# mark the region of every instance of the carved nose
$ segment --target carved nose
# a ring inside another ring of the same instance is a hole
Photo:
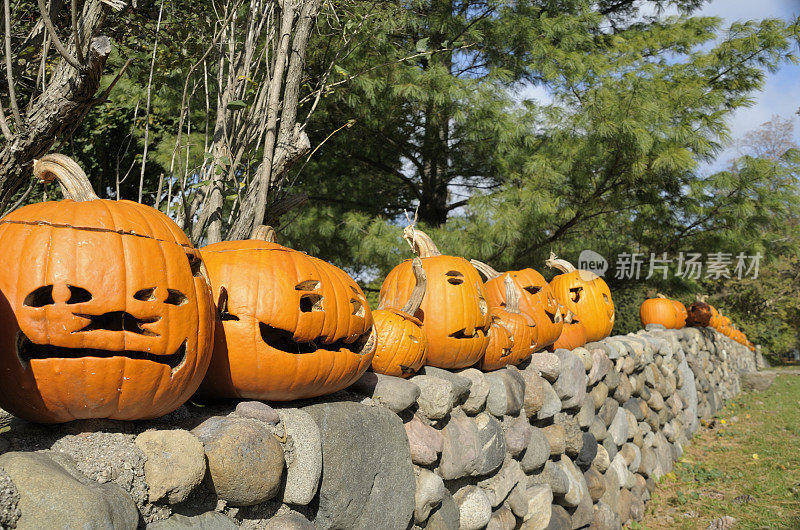
[[[105,313],[101,315],[92,315],[75,313],[75,316],[87,319],[90,321],[85,327],[72,333],[96,330],[119,331],[129,331],[138,334],[148,336],[158,336],[158,333],[142,327],[143,324],[150,324],[158,321],[162,318],[159,316],[148,318],[138,318],[124,311],[114,311]]]

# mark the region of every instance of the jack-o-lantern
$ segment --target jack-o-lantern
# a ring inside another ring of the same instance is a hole
[[[556,298],[564,308],[570,311],[578,318],[585,329],[588,341],[600,341],[611,333],[615,319],[615,310],[609,287],[603,279],[591,271],[579,270],[563,259],[557,259],[555,255],[551,253],[550,257],[545,264],[562,272],[551,280],[550,284]]]
[[[587,334],[583,325],[571,311],[567,310],[564,320],[563,330],[559,338],[550,348],[551,351],[562,348],[570,350],[584,346],[587,342]]]
[[[676,307],[672,300],[668,299],[663,294],[659,294],[654,298],[647,299],[640,305],[640,319],[643,326],[650,324],[659,324],[668,329],[675,329],[677,324],[678,317]]]
[[[428,340],[428,352],[426,364],[443,368],[457,369],[474,365],[484,354],[489,340],[488,333],[491,322],[491,315],[486,298],[486,293],[478,271],[464,258],[442,255],[429,236],[421,231],[408,226],[404,231],[404,236],[421,259],[427,278],[427,289],[420,308],[415,316],[421,320]],[[415,284],[411,260],[406,260],[390,271],[383,283],[380,293],[380,307],[399,308],[407,300]]]
[[[520,292],[510,274],[503,275],[506,294],[506,305],[501,307],[491,307],[492,317],[492,324],[489,332],[490,340],[484,355],[476,366],[483,371],[495,370],[507,365],[516,365],[530,357],[533,352],[537,337],[537,329],[536,324],[532,317],[520,311]]]
[[[476,365],[476,367],[484,371],[496,370],[505,366],[509,363],[514,345],[514,339],[511,332],[499,317],[492,316],[492,321],[488,333],[489,341],[484,355]]]
[[[213,307],[207,276],[199,254],[176,224],[158,210],[130,201],[101,200],[95,195],[84,172],[67,156],[52,154],[34,162],[34,173],[45,182],[57,178],[66,200],[32,204],[16,210],[0,220],[0,291],[5,299],[0,306],[0,406],[15,415],[38,422],[54,423],[86,418],[141,419],[161,416],[176,409],[194,393],[206,372],[212,351]]]
[[[261,227],[252,234],[255,239],[215,243],[202,248],[201,252],[208,269],[214,298],[217,302],[217,317],[214,350],[209,370],[199,392],[206,397],[256,399],[282,401],[314,397],[338,391],[355,382],[370,365],[375,351],[376,339],[371,311],[361,289],[347,273],[329,263],[270,241],[274,232]]]
[[[685,327],[687,322],[688,314],[687,310],[684,304],[677,300],[672,300],[673,305],[675,306],[676,314],[676,325],[675,329],[680,329]]]
[[[414,315],[419,308],[426,290],[426,275],[419,258],[414,258],[412,267],[415,277],[416,284],[406,304],[400,310],[380,308],[372,313],[377,336],[377,347],[372,363],[372,370],[379,373],[405,378],[414,373],[422,367],[426,358],[428,347],[427,339],[422,327],[422,323]]]
[[[521,270],[505,272],[505,275],[510,275],[521,294],[519,298],[519,310],[533,317],[536,324],[537,338],[533,349],[540,350],[554,343],[560,336],[563,324],[563,317],[560,305],[556,299],[551,288],[543,276],[532,268],[526,268]],[[500,307],[506,304],[506,288],[500,273],[487,264],[476,260],[470,260],[476,269],[484,275],[487,279],[485,286],[490,307]]]

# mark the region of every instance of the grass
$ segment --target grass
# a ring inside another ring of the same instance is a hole
[[[727,515],[738,519],[735,529],[800,529],[800,375],[780,375],[766,392],[742,394],[719,411],[715,418],[699,429],[672,472],[662,477],[647,507],[644,521],[630,525],[637,529],[703,529],[714,519]]]

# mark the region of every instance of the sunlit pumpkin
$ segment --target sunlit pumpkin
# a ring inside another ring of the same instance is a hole
[[[554,295],[550,286],[542,275],[533,269],[529,268],[515,271],[508,271],[502,275],[490,266],[477,260],[470,261],[487,279],[485,286],[487,293],[487,299],[491,307],[503,307],[506,302],[506,289],[503,277],[508,274],[513,280],[520,292],[519,303],[520,311],[533,317],[536,324],[537,336],[535,350],[540,350],[550,345],[557,340],[560,335],[563,324],[563,317],[560,306]]]
[[[15,415],[34,421],[52,423],[84,418],[109,418],[127,420],[158,417],[176,409],[195,392],[207,369],[211,355],[213,324],[213,306],[205,269],[199,255],[179,227],[160,211],[132,201],[101,200],[95,195],[84,172],[66,155],[50,154],[34,163],[34,175],[45,181],[58,180],[65,199],[28,205],[6,215],[0,222],[0,291],[3,297],[0,306],[0,406]]]
[[[578,318],[585,329],[588,341],[598,341],[610,335],[615,319],[615,310],[610,291],[608,286],[604,280],[591,271],[578,270],[567,261],[558,258],[552,252],[545,265],[563,272],[551,280],[550,284],[556,298],[563,307],[570,311]]]
[[[550,347],[551,351],[561,348],[570,350],[584,346],[587,342],[587,335],[583,324],[578,320],[577,316],[573,314],[568,310],[564,319],[564,325],[561,335],[557,341]]]
[[[215,344],[211,365],[200,390],[203,396],[284,401],[319,396],[345,388],[357,380],[370,365],[376,345],[372,314],[362,291],[353,279],[343,271],[329,263],[275,243],[271,231],[262,228],[253,233],[254,239],[216,243],[202,248],[201,252],[207,265],[217,309]]]
[[[659,294],[657,297],[648,299],[643,302],[640,307],[640,319],[643,327],[649,324],[659,324],[668,329],[673,329],[677,327],[678,316],[676,307],[672,300],[668,299],[663,295]]]
[[[684,304],[677,300],[672,300],[673,305],[675,306],[676,314],[676,322],[675,329],[680,329],[686,326],[686,323],[688,315],[687,310]]]
[[[536,341],[537,327],[532,317],[520,311],[520,292],[510,274],[506,273],[504,277],[504,284],[506,291],[506,305],[501,307],[491,307],[492,317],[492,324],[489,332],[490,338],[485,354],[476,366],[483,371],[495,370],[507,365],[516,365],[530,357],[533,352]]]
[[[414,373],[422,367],[425,361],[428,347],[427,338],[422,328],[422,323],[413,315],[417,312],[424,296],[427,282],[425,273],[420,258],[414,258],[412,267],[415,277],[416,284],[408,300],[401,310],[380,308],[372,313],[377,336],[377,347],[372,363],[372,370],[379,373],[400,377],[407,377]]]
[[[478,271],[465,258],[442,255],[428,235],[417,229],[408,226],[404,231],[404,235],[420,258],[427,277],[427,289],[420,308],[415,316],[422,321],[424,330],[428,340],[428,352],[426,364],[443,368],[457,369],[474,365],[484,354],[489,340],[488,333],[491,322],[491,315],[486,298],[486,293]],[[385,308],[400,308],[408,298],[415,284],[410,258],[392,269],[384,280],[380,293],[379,304]]]

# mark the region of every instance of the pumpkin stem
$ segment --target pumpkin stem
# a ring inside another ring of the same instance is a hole
[[[696,294],[696,301],[706,303],[708,298],[708,295],[704,295]]]
[[[415,277],[416,283],[408,300],[401,310],[402,311],[412,316],[415,315],[421,304],[426,291],[427,281],[426,274],[422,266],[422,263],[419,257],[415,257],[412,263],[412,269]]]
[[[498,277],[501,275],[500,273],[489,265],[477,260],[473,259],[469,261],[486,279],[487,281]]]
[[[270,226],[266,225],[259,225],[254,228],[250,236],[250,240],[256,240],[263,241],[271,243],[277,243],[276,233],[274,229]]]
[[[668,297],[661,293],[657,293],[656,296],[658,298],[664,299],[668,298]]]
[[[563,318],[563,322],[566,324],[572,324],[574,319],[574,313],[570,310],[568,309],[566,314]]]
[[[505,274],[504,281],[506,293],[506,310],[511,313],[520,314],[519,304],[520,292],[512,279],[510,274]]]
[[[53,153],[34,161],[33,171],[35,177],[46,183],[57,180],[62,190],[64,198],[79,202],[95,200],[99,199],[93,189],[85,172],[70,158],[65,155]]]
[[[576,269],[572,264],[565,260],[557,258],[555,254],[551,251],[550,256],[546,261],[545,265],[550,268],[555,268],[559,270],[564,273],[574,272]]]
[[[403,237],[411,246],[414,252],[421,258],[441,256],[441,253],[431,238],[424,232],[411,226],[404,227]]]

